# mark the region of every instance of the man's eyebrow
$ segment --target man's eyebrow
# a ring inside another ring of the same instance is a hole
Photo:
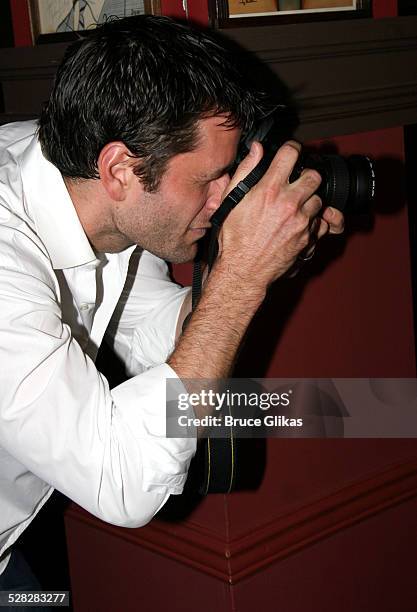
[[[230,172],[233,168],[234,166],[234,162],[232,162],[222,168],[219,169],[210,174],[206,174],[201,177],[203,180],[212,181],[217,179],[221,177],[225,174]]]

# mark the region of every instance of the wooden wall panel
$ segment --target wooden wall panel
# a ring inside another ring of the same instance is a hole
[[[395,464],[366,478],[342,486],[328,495],[320,497],[313,502],[301,504],[286,514],[276,508],[277,515],[268,522],[254,526],[256,515],[256,503],[246,504],[240,495],[224,496],[223,503],[228,506],[228,517],[222,520],[230,525],[227,533],[220,537],[209,524],[198,523],[192,518],[186,521],[172,522],[153,520],[148,526],[137,529],[123,529],[109,525],[92,517],[74,504],[66,515],[67,528],[77,535],[78,531],[96,533],[105,533],[155,553],[226,583],[236,584],[261,570],[274,568],[279,572],[278,562],[327,538],[399,504],[417,497],[417,458]],[[231,527],[238,513],[241,526],[240,533]],[[97,550],[93,549],[92,559],[97,555]],[[80,539],[77,546],[83,546]]]
[[[227,36],[258,56],[285,84],[292,93],[299,110],[299,117],[302,124],[296,135],[303,140],[378,129],[417,122],[417,16],[375,20],[366,19],[326,24],[320,23],[229,29]],[[32,73],[44,75],[51,81],[57,64],[67,45],[63,44],[39,45],[33,48],[7,49],[0,52],[0,85],[3,89],[17,81],[29,81],[31,95],[26,97],[24,109],[14,110],[13,85],[5,97],[5,111],[9,116],[0,118],[0,122],[37,115],[44,99],[44,90],[36,87]]]
[[[417,17],[401,17],[381,20],[365,19],[327,24],[317,23],[232,29],[227,31],[228,37],[242,45],[261,59],[278,78],[283,81],[292,94],[298,110],[300,127],[297,133],[302,140],[373,130],[415,122],[417,109]]]
[[[311,547],[282,561],[279,567],[264,571],[239,584],[233,589],[234,601],[234,610],[241,612],[257,609],[267,612],[353,612],[392,612],[397,609],[403,612],[415,612],[417,597],[415,575],[417,559],[417,525],[416,521],[417,503],[415,499],[380,514],[372,520],[342,531]]]

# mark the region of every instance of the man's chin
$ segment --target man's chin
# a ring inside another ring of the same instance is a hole
[[[195,243],[185,248],[181,249],[174,252],[174,253],[156,254],[163,259],[173,264],[180,264],[189,263],[193,261],[197,253],[197,244]]]
[[[197,250],[195,250],[195,252],[191,254],[190,253],[173,257],[167,260],[171,263],[176,264],[180,264],[191,263],[194,261],[196,254]]]

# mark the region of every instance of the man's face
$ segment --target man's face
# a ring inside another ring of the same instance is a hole
[[[226,118],[221,116],[199,120],[198,126],[198,146],[192,151],[174,156],[170,161],[156,193],[142,192],[138,181],[138,195],[133,194],[132,203],[119,208],[116,221],[119,231],[123,233],[130,243],[134,243],[162,258],[175,263],[190,261],[194,258],[197,250],[197,241],[206,233],[211,216],[221,203],[223,193],[229,181],[228,169],[235,157],[241,131],[237,128],[229,129],[221,124]]]

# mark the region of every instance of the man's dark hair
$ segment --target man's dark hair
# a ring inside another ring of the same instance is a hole
[[[156,190],[168,162],[174,155],[192,150],[197,144],[197,121],[205,117],[226,115],[226,127],[240,127],[245,132],[263,111],[263,97],[248,86],[228,51],[216,39],[214,34],[176,22],[168,18],[146,15],[109,22],[100,27],[91,35],[76,42],[69,47],[57,72],[51,96],[40,117],[39,136],[43,153],[68,178],[98,178],[97,162],[100,151],[107,142],[122,141],[134,157],[141,158],[134,170],[148,191]]]

